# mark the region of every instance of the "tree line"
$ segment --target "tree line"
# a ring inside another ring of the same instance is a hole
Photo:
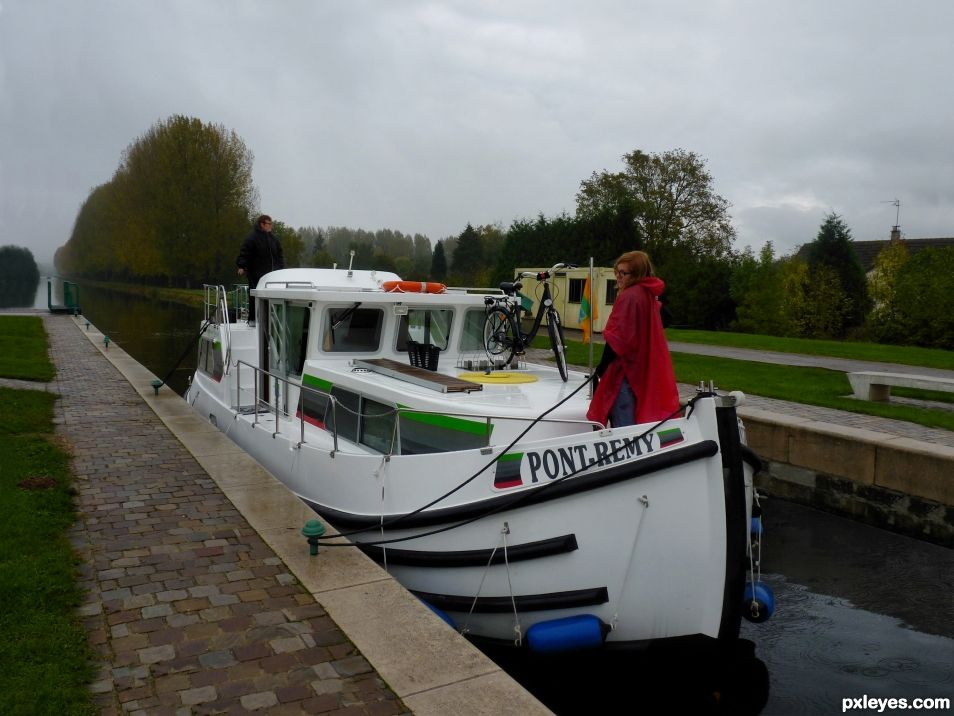
[[[776,258],[771,242],[759,251],[733,249],[735,237],[727,200],[717,193],[703,157],[683,149],[648,154],[638,149],[624,155],[619,170],[595,172],[581,181],[574,215],[519,217],[508,226],[466,224],[460,233],[433,242],[426,235],[386,229],[374,231],[334,226],[292,227],[276,220],[273,231],[283,243],[287,266],[349,267],[390,271],[410,280],[434,280],[460,286],[489,286],[512,277],[516,266],[548,266],[559,261],[585,264],[592,255],[597,265],[610,265],[621,253],[634,249],[647,250],[667,286],[664,299],[677,325],[708,329],[728,329],[788,336],[866,339],[954,347],[954,308],[948,284],[954,280],[954,249],[924,251],[909,257],[902,243],[883,253],[869,282],[858,260],[847,223],[834,213],[824,218],[818,233],[801,254]],[[153,126],[127,148],[112,179],[93,189],[79,211],[69,241],[56,253],[56,266],[65,274],[105,279],[183,286],[235,282],[234,260],[241,238],[250,231],[259,198],[252,182],[252,154],[235,133],[194,118],[174,116]]]
[[[80,208],[69,241],[56,252],[55,261],[58,270],[66,274],[103,279],[189,287],[233,274],[238,240],[250,231],[250,218],[258,198],[252,182],[252,154],[234,131],[227,131],[223,125],[206,124],[197,119],[176,115],[153,126],[125,149],[119,166],[110,181],[94,188]]]

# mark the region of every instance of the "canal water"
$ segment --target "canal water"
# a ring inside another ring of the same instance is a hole
[[[205,312],[201,308],[88,286],[80,285],[80,299],[83,317],[158,377],[166,382],[170,389],[181,395],[185,393],[189,378],[196,368],[198,332]],[[37,300],[42,308],[47,306],[46,281],[44,277],[37,292]]]
[[[627,713],[648,714],[675,712],[795,716],[844,713],[843,705],[859,698],[898,699],[948,698],[954,703],[954,551],[779,500],[763,501],[765,530],[762,554],[762,578],[774,591],[777,606],[773,618],[762,624],[743,623],[741,642],[729,653],[715,653],[707,642],[690,641],[655,649],[641,655],[581,654],[545,659],[516,658],[512,651],[487,653],[557,714]],[[83,286],[81,295],[84,317],[144,365],[181,394],[195,365],[195,346],[202,310]],[[46,306],[45,279],[37,292]],[[925,711],[929,713],[954,713],[951,708]],[[881,713],[903,713],[900,709],[885,708]]]

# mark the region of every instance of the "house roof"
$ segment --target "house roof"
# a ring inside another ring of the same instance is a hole
[[[874,241],[851,241],[854,247],[860,263],[866,273],[871,271],[874,267],[877,256],[890,242],[890,240],[878,240]],[[954,246],[954,237],[936,238],[902,239],[910,254],[913,255],[924,248],[945,248]],[[809,244],[803,244],[796,254],[803,259],[807,259]]]

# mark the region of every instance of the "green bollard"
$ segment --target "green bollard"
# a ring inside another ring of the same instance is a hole
[[[301,532],[307,539],[310,549],[310,555],[314,556],[318,554],[318,538],[325,533],[326,529],[322,523],[318,519],[313,519],[308,521],[302,529]]]

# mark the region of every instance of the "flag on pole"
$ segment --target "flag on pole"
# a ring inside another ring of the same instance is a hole
[[[597,318],[597,311],[595,302],[592,300],[591,283],[590,277],[587,277],[584,285],[583,292],[580,303],[579,322],[583,333],[583,343],[585,344],[590,342],[593,325]]]

